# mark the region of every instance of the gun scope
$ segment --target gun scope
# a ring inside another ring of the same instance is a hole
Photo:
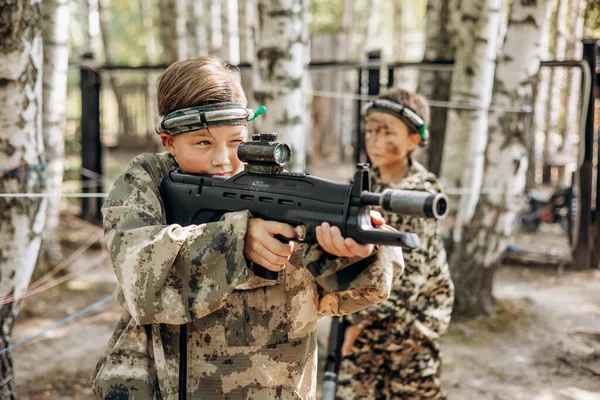
[[[444,194],[433,194],[426,192],[408,190],[392,189],[387,189],[380,193],[376,193],[362,192],[360,199],[361,205],[366,205],[381,206],[383,210],[395,213],[438,219],[442,219],[446,217],[448,212],[448,197]]]
[[[285,165],[290,161],[291,155],[291,148],[286,144],[276,142],[277,138],[277,133],[260,133],[252,135],[252,141],[242,142],[238,148],[238,158],[243,162],[247,164],[254,165],[280,167]]]

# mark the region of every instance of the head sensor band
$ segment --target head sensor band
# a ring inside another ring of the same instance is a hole
[[[379,99],[366,104],[363,110],[363,114],[367,116],[373,112],[381,112],[389,114],[403,121],[414,132],[419,134],[421,138],[421,145],[425,145],[427,143],[429,136],[429,132],[423,119],[417,114],[409,108],[389,100]]]
[[[256,110],[246,108],[243,104],[231,102],[223,102],[202,106],[190,107],[174,111],[165,116],[156,129],[157,133],[166,133],[172,135],[202,129],[213,126],[234,125],[247,125],[249,121],[253,121],[257,117],[266,111],[266,107],[262,106]]]

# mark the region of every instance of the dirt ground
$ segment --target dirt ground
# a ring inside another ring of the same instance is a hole
[[[454,322],[442,342],[444,357],[443,382],[450,399],[553,400],[583,400],[600,399],[600,270],[577,271],[559,268],[506,265],[500,268],[495,278],[495,294],[497,301],[497,315],[491,318],[481,318],[467,322]],[[89,378],[118,320],[119,310],[115,303],[110,302],[52,331],[41,338],[13,351],[17,389],[21,399],[62,399],[69,400],[93,398]],[[110,265],[105,261],[64,283],[22,301],[22,311],[15,325],[12,338],[15,342],[24,339],[63,318],[111,294],[116,281]],[[522,249],[547,252],[559,256],[566,251],[566,239],[557,227],[545,226],[535,235],[518,235],[513,239]],[[67,218],[62,231],[65,256],[75,251],[94,231],[94,227],[74,224]],[[94,245],[69,267],[68,272],[82,271],[101,258],[101,245]]]

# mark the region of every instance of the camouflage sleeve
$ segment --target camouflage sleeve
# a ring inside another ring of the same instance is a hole
[[[304,255],[303,264],[316,276],[316,280],[321,289],[318,313],[323,316],[347,314],[355,312],[367,306],[384,301],[389,295],[394,282],[404,269],[404,265],[401,248],[392,247],[380,247],[370,256],[364,259],[356,258],[338,258],[323,251],[319,245],[315,245],[308,248]]]
[[[134,162],[128,171],[118,178],[102,208],[105,233],[108,248],[119,284],[116,297],[138,324],[162,323],[169,324],[184,324],[213,312],[221,307],[228,296],[237,285],[247,282],[254,276],[251,269],[247,267],[243,254],[244,241],[248,218],[248,212],[227,213],[219,222],[184,227],[166,224],[156,176],[152,177],[151,166]]]
[[[401,224],[391,223],[395,228],[418,234],[420,241],[420,246],[412,251],[403,253],[406,266],[405,272],[395,283],[388,300],[375,306],[369,307],[347,318],[350,323],[364,328],[373,324],[378,320],[394,317],[400,327],[408,327],[418,315],[419,309],[414,304],[420,293],[421,289],[429,274],[430,266],[435,260],[435,255],[432,248],[435,244],[437,224],[436,220],[413,217],[405,219]]]

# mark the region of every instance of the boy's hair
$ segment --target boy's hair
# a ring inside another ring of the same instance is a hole
[[[401,88],[395,88],[386,91],[378,95],[376,99],[389,100],[409,108],[422,118],[426,125],[429,125],[430,111],[428,102],[426,98],[419,94],[410,92]]]
[[[247,105],[246,96],[241,86],[234,78],[227,64],[215,57],[201,57],[197,58],[178,61],[170,65],[159,77],[157,95],[159,115],[164,116],[173,111],[189,107],[200,106],[220,102],[235,102]]]

